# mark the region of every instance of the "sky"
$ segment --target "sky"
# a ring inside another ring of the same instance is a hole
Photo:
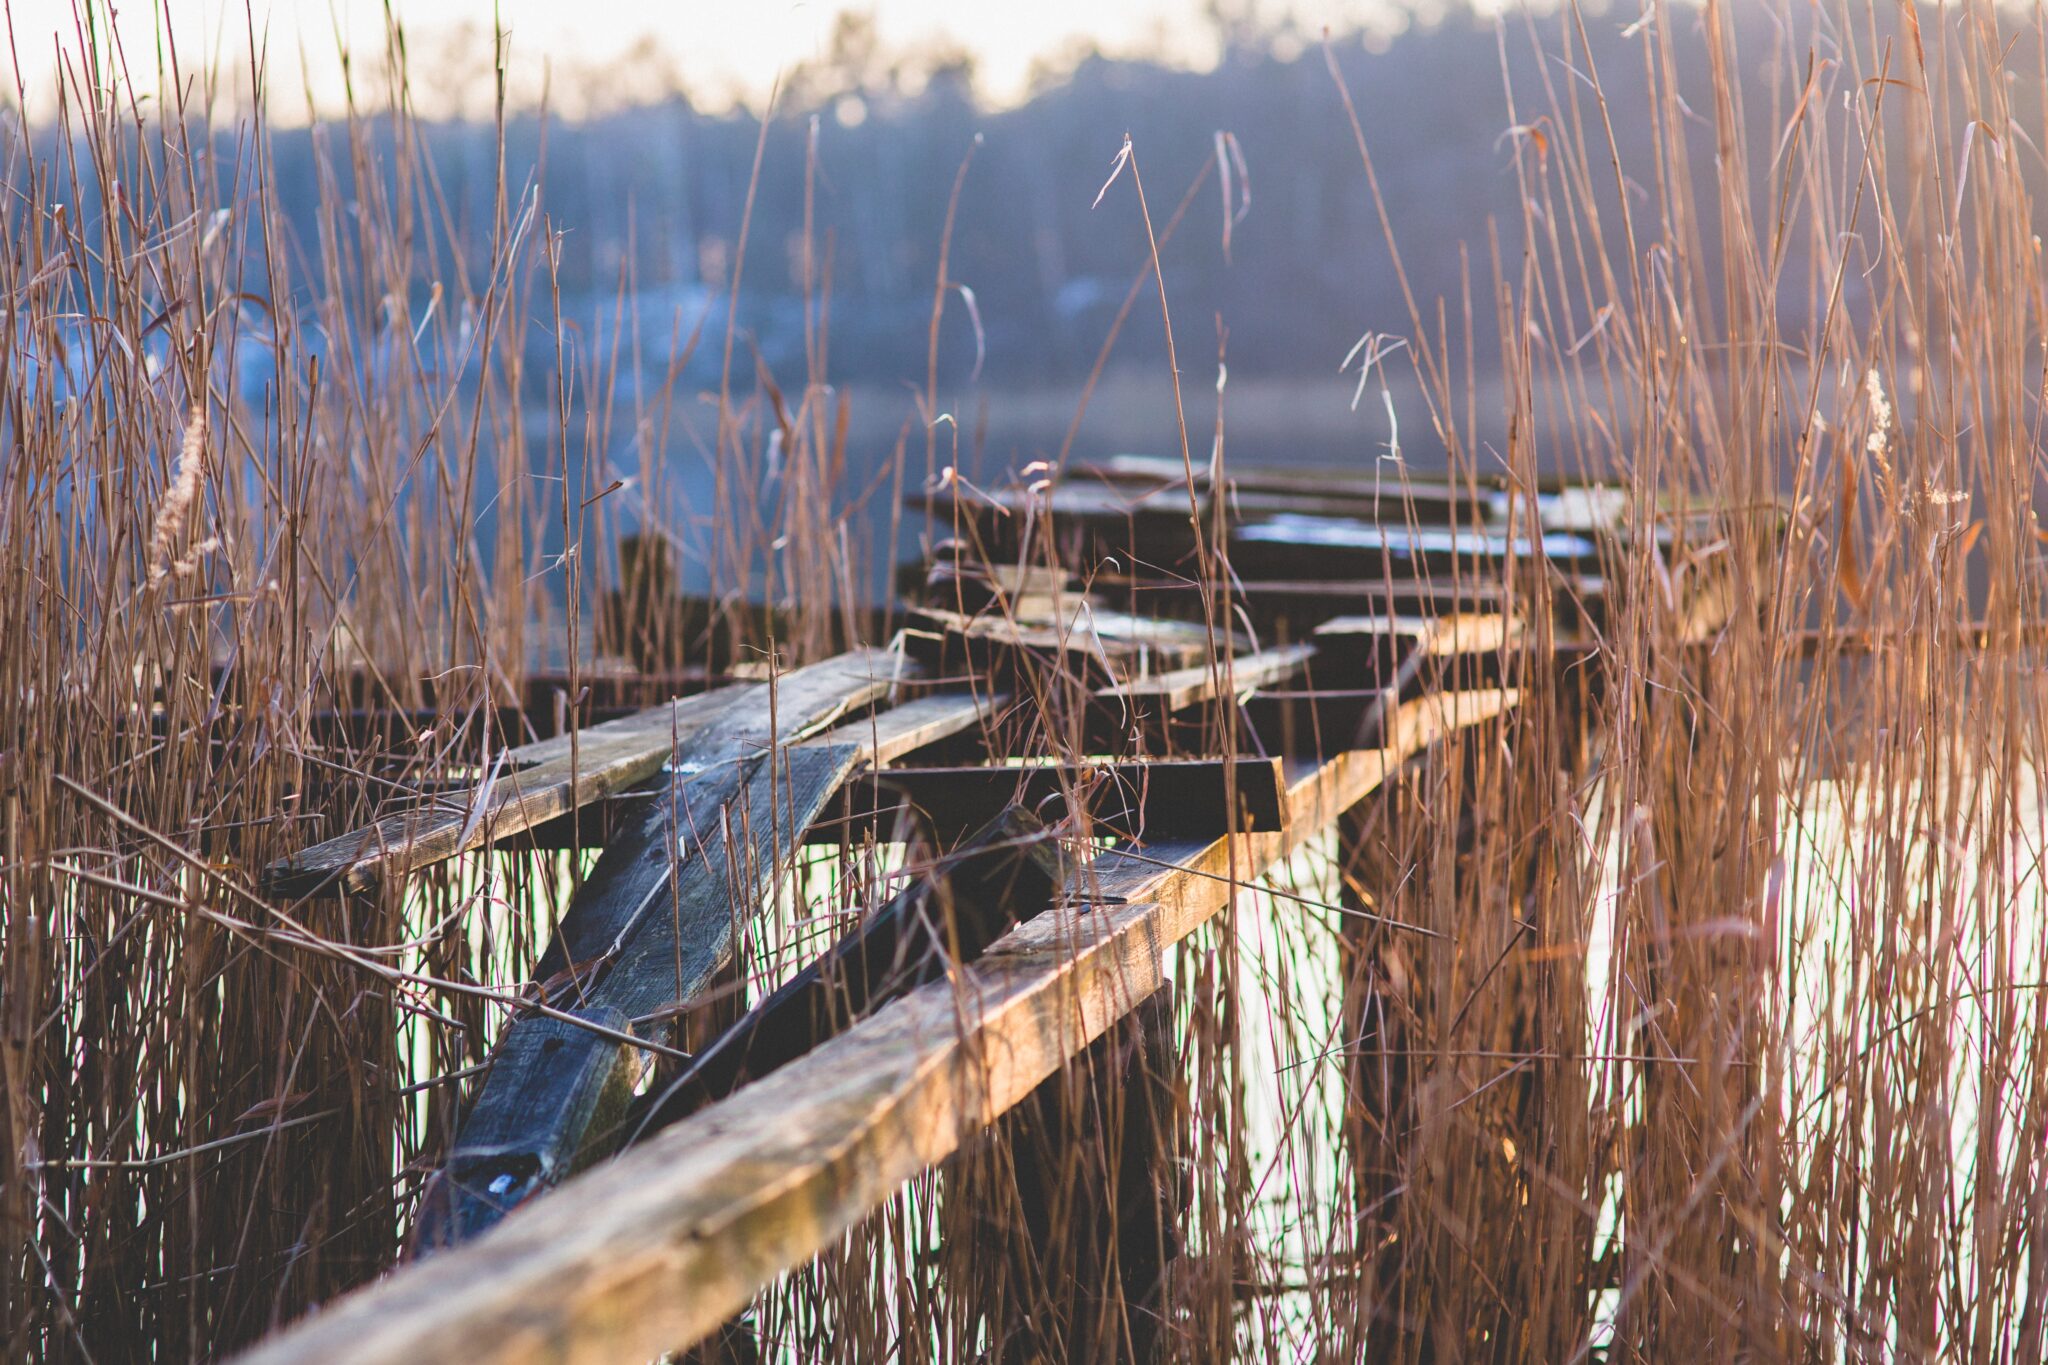
[[[657,64],[674,73],[701,105],[758,104],[779,71],[824,52],[839,15],[850,10],[871,13],[886,47],[913,47],[937,38],[963,48],[975,58],[979,93],[996,104],[1016,102],[1028,93],[1034,64],[1069,56],[1085,43],[1117,57],[1139,55],[1196,66],[1214,59],[1214,28],[1202,20],[1202,0],[666,0],[499,0],[494,9],[510,33],[512,70],[530,86],[544,70],[619,73],[622,80],[646,79],[642,68]],[[318,101],[331,102],[340,92],[334,37],[338,27],[361,50],[381,45],[383,8],[379,0],[254,0],[256,27],[268,37],[274,106],[305,103],[298,95],[309,84]],[[195,53],[219,52],[229,66],[241,63],[248,49],[246,0],[162,0],[117,6],[117,25],[133,65],[154,62],[156,32],[167,14],[186,69]],[[426,59],[444,73],[468,65],[488,79],[493,7],[489,0],[392,0],[418,67]],[[50,82],[53,34],[75,49],[74,0],[2,0],[33,108]],[[1354,20],[1380,0],[1325,0],[1329,21]],[[308,80],[299,77],[302,44]],[[1238,10],[1261,0],[1235,0]]]

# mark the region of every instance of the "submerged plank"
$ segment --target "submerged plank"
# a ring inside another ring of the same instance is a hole
[[[674,752],[645,804],[606,847],[536,969],[539,997],[555,1009],[602,1026],[603,1034],[561,1017],[527,1015],[508,1024],[446,1162],[423,1200],[417,1242],[423,1251],[463,1242],[606,1150],[641,1062],[616,1040],[642,1017],[701,994],[731,960],[736,941],[818,812],[870,751],[860,743],[777,743],[784,737],[815,733],[887,687],[887,656],[842,656],[828,664],[792,673],[770,694],[766,687]]]
[[[1372,791],[1408,759],[1454,729],[1498,715],[1516,700],[1511,693],[1444,694],[1407,704],[1388,730],[1388,748],[1346,752],[1312,768],[1290,786],[1288,829],[1102,856],[1075,887],[1088,903],[1042,915],[1007,935],[971,969],[918,990],[814,1051],[523,1210],[474,1246],[436,1258],[345,1299],[255,1351],[254,1361],[590,1361],[651,1358],[705,1337],[778,1273],[814,1255],[920,1171],[951,1154],[1165,982],[1168,948],[1212,917],[1233,892]]]

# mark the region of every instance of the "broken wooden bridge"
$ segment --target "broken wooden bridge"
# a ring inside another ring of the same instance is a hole
[[[601,847],[473,1086],[458,1133],[421,1201],[410,1263],[263,1346],[261,1359],[378,1361],[650,1358],[713,1337],[767,1285],[1021,1105],[1162,989],[1174,946],[1413,760],[1534,700],[1575,715],[1598,685],[1598,643],[1621,589],[1602,575],[1635,536],[1669,549],[1694,513],[1640,519],[1619,491],[1262,470],[1219,487],[1171,462],[1126,457],[1069,470],[1056,486],[985,494],[957,483],[922,495],[934,549],[903,575],[904,604],[879,642],[796,667],[736,669],[719,659],[688,696],[474,759],[474,785],[409,801],[270,870],[277,898],[390,894],[421,868],[483,849]],[[805,845],[866,843],[913,849],[899,891],[766,997],[687,1053],[671,1025],[694,1002],[731,990],[753,939]],[[1710,631],[1727,607],[1697,576],[1675,610],[1682,631]],[[1155,1276],[1165,1242],[1122,1252],[1122,1274]],[[660,630],[663,603],[640,593],[627,630]]]

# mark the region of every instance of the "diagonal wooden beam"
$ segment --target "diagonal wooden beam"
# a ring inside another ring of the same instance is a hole
[[[659,769],[677,739],[690,737],[762,687],[748,684],[690,696],[663,707],[583,730],[573,759],[565,736],[506,750],[490,760],[491,772],[477,787],[406,807],[272,864],[264,873],[265,891],[280,898],[361,893],[497,839],[504,839],[638,783]]]
[[[642,1016],[701,995],[732,958],[735,942],[820,810],[871,751],[864,742],[778,744],[783,737],[815,733],[887,688],[888,655],[847,656],[793,674],[727,708],[718,722],[675,750],[649,799],[605,848],[535,970],[540,998],[568,1016],[530,1014],[513,1020],[492,1052],[490,1070],[463,1121],[447,1162],[422,1201],[418,1242],[423,1251],[465,1241],[609,1149],[608,1137],[639,1073],[639,1057],[617,1041]]]
[[[814,695],[832,699],[828,709],[816,711],[809,730],[784,729],[782,739],[800,738],[880,696],[895,681],[916,675],[916,665],[885,652],[861,649],[788,674],[773,684],[750,684],[699,694],[629,717],[581,730],[574,742],[563,736],[504,751],[491,776],[475,790],[414,806],[307,849],[266,869],[266,890],[281,898],[364,892],[497,839],[505,839],[624,790],[653,776],[679,745],[709,731],[728,738],[746,734],[756,746],[769,742],[775,714],[799,714]]]
[[[1076,890],[1093,903],[1040,916],[1009,934],[967,971],[919,990],[805,1056],[525,1209],[473,1245],[409,1269],[337,1303],[248,1356],[257,1362],[598,1361],[651,1358],[704,1338],[778,1274],[814,1255],[927,1166],[946,1158],[1164,982],[1168,949],[1211,917],[1233,893],[1372,791],[1411,757],[1458,728],[1500,715],[1516,697],[1498,692],[1437,695],[1406,704],[1386,725],[1386,748],[1347,752],[1308,768],[1290,785],[1288,829],[1145,849],[1142,860],[1112,851],[1097,859]]]

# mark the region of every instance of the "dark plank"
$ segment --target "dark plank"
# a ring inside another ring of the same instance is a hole
[[[536,971],[539,994],[552,1007],[619,1031],[664,1007],[699,996],[730,961],[745,921],[770,893],[797,842],[844,780],[870,753],[859,743],[775,744],[779,737],[813,733],[871,699],[887,684],[888,655],[843,656],[782,678],[771,699],[766,689],[678,750],[654,782],[650,798],[604,852],[577,894]],[[423,1200],[416,1243],[423,1252],[464,1241],[496,1223],[510,1209],[605,1152],[642,1060],[608,1037],[561,1019],[529,1014],[509,1023],[447,1160]]]
[[[947,1269],[968,1284],[1002,1284],[1007,1291],[989,1305],[990,1365],[1020,1365],[1049,1360],[1150,1362],[1173,1358],[1167,1267],[1184,1250],[1192,1183],[1187,1172],[1187,1083],[1175,1016],[1173,985],[1167,982],[1006,1115],[997,1126],[1003,1157],[989,1144],[958,1154],[945,1168],[945,1199],[961,1205]]]
[[[678,1080],[636,1107],[636,1120],[627,1126],[634,1140],[668,1125],[797,1059],[890,999],[943,976],[948,968],[974,962],[1004,931],[1047,910],[1063,890],[1069,874],[1058,842],[1042,820],[1020,805],[1008,806],[812,964],[796,974],[707,1047]]]
[[[1160,760],[1089,764],[1067,769],[1041,765],[888,769],[849,783],[844,808],[812,833],[819,842],[837,842],[888,826],[897,810],[914,810],[944,844],[992,820],[1007,804],[1018,803],[1051,822],[1070,814],[1069,793],[1079,796],[1096,833],[1151,839],[1215,838],[1234,828],[1243,831],[1277,831],[1285,813],[1284,791],[1278,759],[1244,758],[1233,760]],[[1230,819],[1229,793],[1235,791],[1237,819]]]

